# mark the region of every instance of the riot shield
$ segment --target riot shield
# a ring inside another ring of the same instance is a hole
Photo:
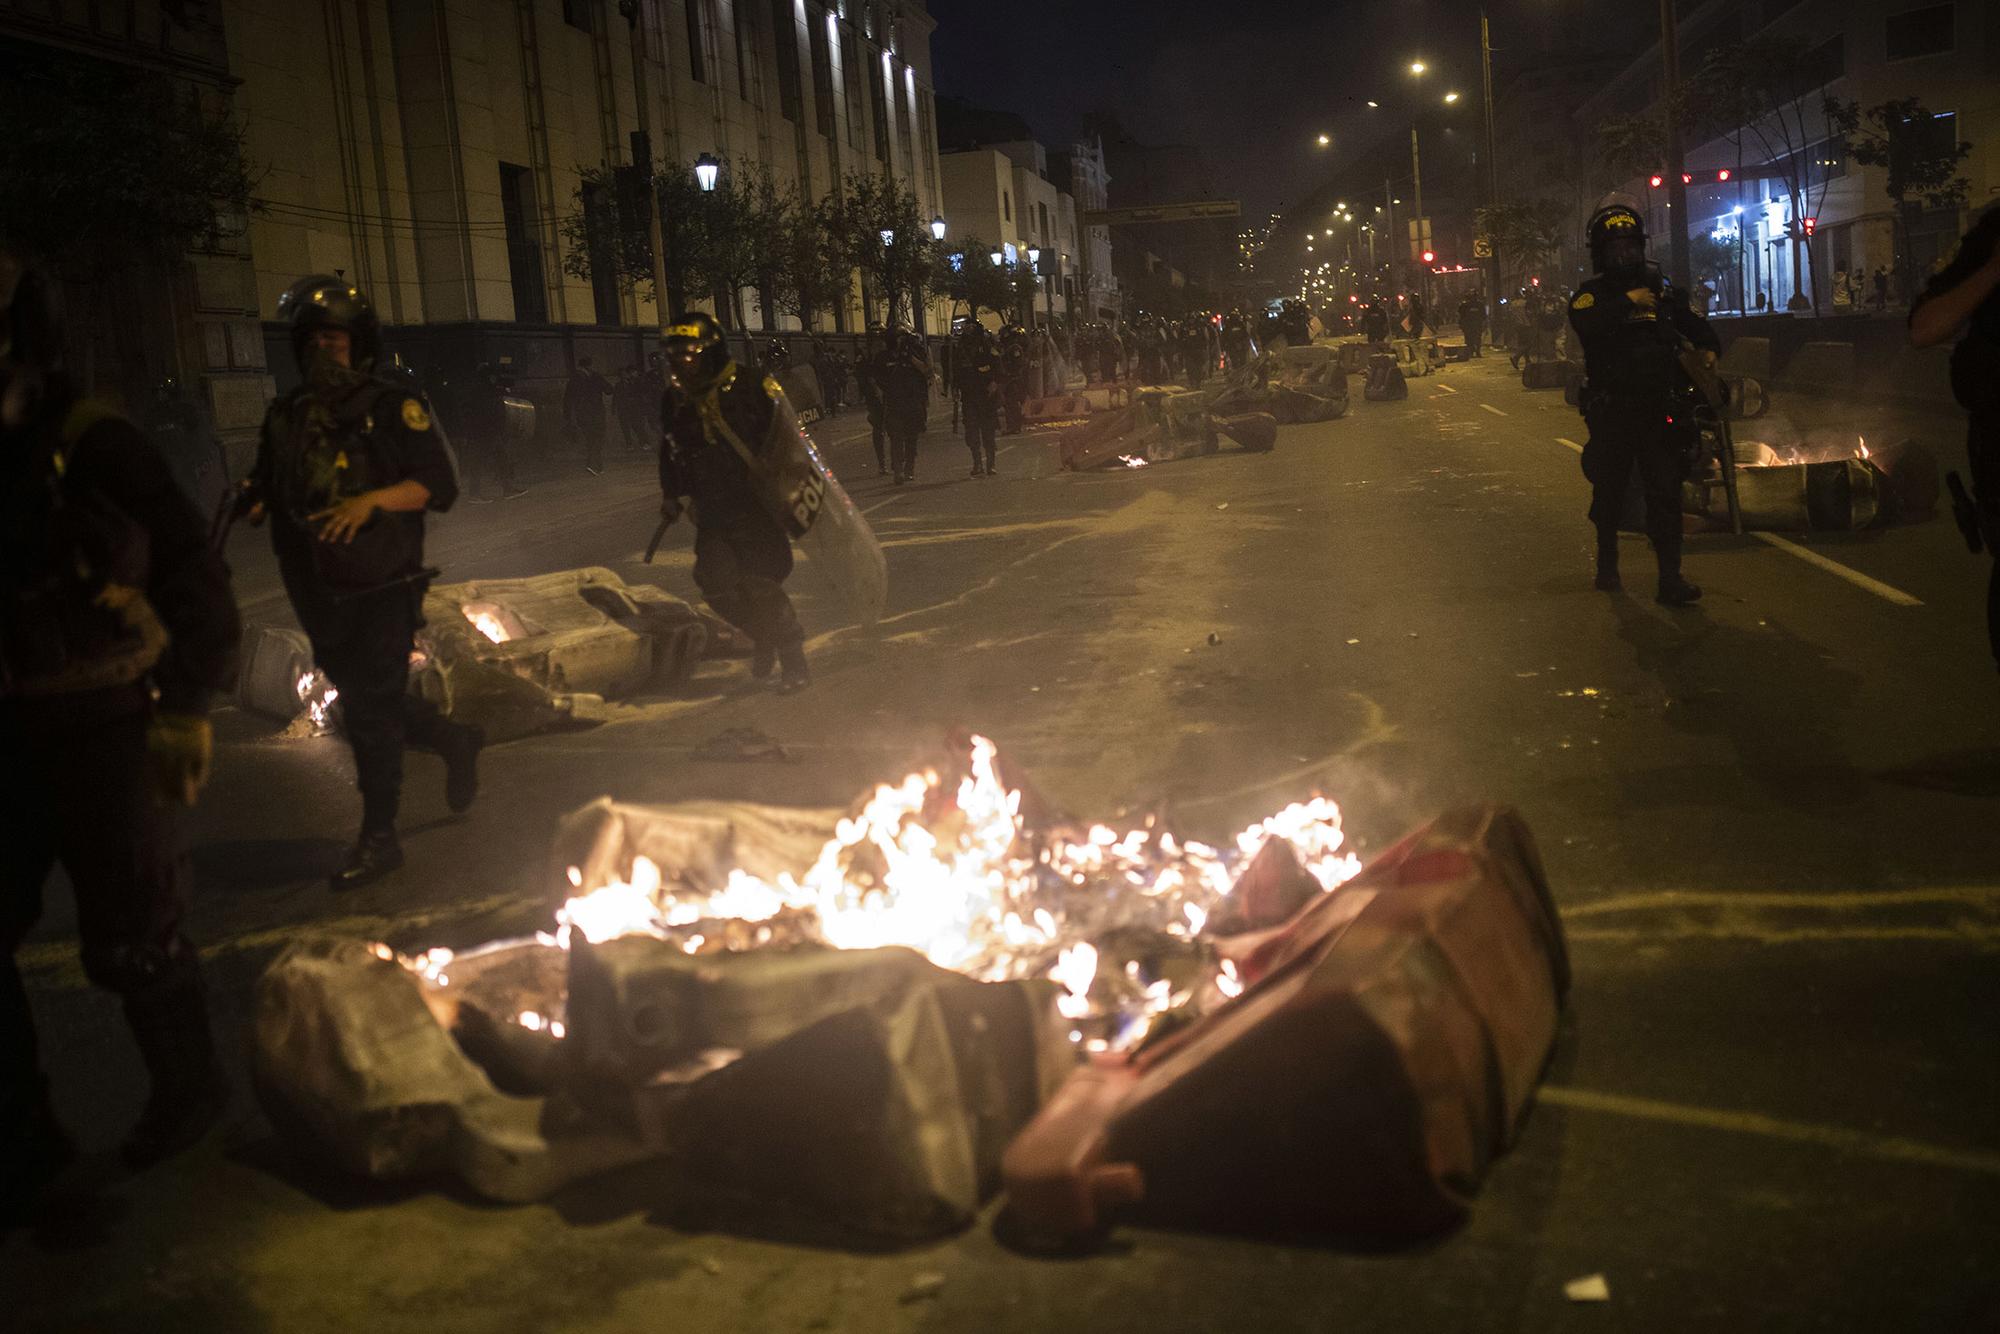
[[[807,587],[856,623],[869,628],[879,621],[886,599],[886,561],[872,529],[827,466],[807,432],[799,424],[787,397],[772,383],[775,411],[762,457],[776,491],[774,506],[804,559],[797,574]]]

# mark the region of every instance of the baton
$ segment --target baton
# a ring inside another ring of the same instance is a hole
[[[441,570],[433,567],[426,567],[378,584],[343,593],[335,593],[330,596],[330,602],[335,605],[342,605],[363,598],[411,584],[434,580],[441,575]]]
[[[657,551],[674,520],[670,518],[662,518],[654,532],[644,554],[643,563],[651,564]]]

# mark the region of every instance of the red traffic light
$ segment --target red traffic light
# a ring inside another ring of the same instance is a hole
[[[1428,265],[1434,262],[1436,258],[1435,252],[1430,250],[1426,250],[1421,253],[1421,258],[1422,262]]]
[[[1684,185],[1691,184],[1693,179],[1691,173],[1684,172],[1682,175],[1682,180]]]
[[[1731,179],[1732,173],[1730,169],[1724,168],[1718,170],[1716,179],[1720,182],[1726,182]]]
[[[1540,285],[1540,280],[1538,276],[1535,276],[1530,278],[1530,285],[1538,288]]]
[[[1661,174],[1655,173],[1649,179],[1649,183],[1652,188],[1658,188],[1663,184],[1664,178]]]
[[[1806,216],[1801,219],[1802,233],[1807,237],[1812,237],[1815,233],[1817,220],[1815,216]]]

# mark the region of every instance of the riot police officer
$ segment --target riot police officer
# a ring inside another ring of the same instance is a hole
[[[2000,662],[2000,206],[1986,209],[1964,237],[1955,256],[1935,275],[1910,308],[1909,325],[1911,342],[1920,347],[1939,345],[1962,332],[1951,363],[1953,395],[1968,414],[1968,461],[1973,483],[1969,512],[1961,512],[1959,521],[1975,551],[1983,545],[1996,559],[1988,590],[1988,636],[1996,662]]]
[[[880,364],[880,386],[884,402],[884,422],[890,438],[895,485],[914,480],[920,439],[927,423],[931,367],[921,339],[912,331],[901,329],[890,332],[887,350]]]
[[[855,372],[871,434],[871,442],[878,465],[878,475],[889,475],[891,471],[881,382],[887,353],[879,330],[871,326],[865,333]]]
[[[794,566],[791,538],[773,508],[774,441],[791,414],[779,384],[731,360],[720,326],[704,312],[678,316],[663,334],[670,380],[660,408],[666,437],[659,468],[663,518],[672,521],[688,508],[696,525],[694,579],[712,610],[748,635],[753,643],[752,676],[762,680],[781,664],[780,690],[789,693],[810,684],[803,630],[783,584]]]
[[[1617,546],[1618,523],[1635,469],[1644,492],[1646,527],[1658,560],[1657,601],[1670,606],[1690,606],[1702,591],[1681,575],[1681,489],[1697,437],[1689,378],[1680,357],[1689,344],[1712,363],[1721,349],[1713,330],[1646,259],[1644,224],[1635,209],[1621,203],[1600,208],[1587,225],[1587,241],[1596,275],[1584,281],[1569,305],[1569,319],[1583,347],[1587,377],[1579,402],[1589,430],[1582,465],[1594,492],[1589,514],[1597,535],[1596,588],[1612,592],[1621,588]]]
[[[995,474],[997,425],[1002,391],[1000,362],[988,331],[976,322],[969,325],[957,357],[957,388],[962,401],[967,443],[972,455],[972,478],[990,477]]]
[[[63,334],[54,284],[7,252],[0,253],[0,1214],[23,1208],[74,1153],[50,1110],[31,1013],[13,955],[40,914],[45,881],[54,863],[62,863],[75,897],[82,966],[89,980],[117,994],[149,1077],[151,1093],[121,1152],[129,1165],[144,1166],[190,1147],[220,1117],[227,1093],[212,1046],[198,955],[181,930],[191,872],[176,813],[193,802],[212,765],[209,699],[233,681],[241,632],[227,569],[209,546],[203,520],[174,481],[168,464],[128,420],[79,397],[64,369]]]
[[[431,571],[423,566],[424,514],[448,510],[458,496],[457,463],[423,402],[394,380],[378,375],[379,326],[366,296],[340,278],[316,274],[293,283],[278,303],[304,383],[274,401],[267,412],[251,477],[243,486],[253,522],[268,516],[282,582],[320,668],[337,691],[342,725],[353,751],[363,808],[359,836],[330,885],[338,891],[372,883],[404,863],[396,828],[406,741],[435,750],[446,761],[446,803],[453,812],[467,811],[476,795],[481,729],[447,721],[433,704],[407,691],[408,664]]]
[[[1025,429],[1025,405],[1028,389],[1030,361],[1026,331],[1017,323],[1010,323],[1001,330],[998,353],[1001,367],[1002,399],[1008,434],[1018,434]]]

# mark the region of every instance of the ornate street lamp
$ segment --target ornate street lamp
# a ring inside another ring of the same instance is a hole
[[[946,235],[947,225],[941,215],[937,215],[930,221],[930,230],[935,240],[942,241]]]
[[[720,160],[705,151],[697,158],[694,168],[700,189],[705,193],[713,192],[717,184],[721,165]]]

